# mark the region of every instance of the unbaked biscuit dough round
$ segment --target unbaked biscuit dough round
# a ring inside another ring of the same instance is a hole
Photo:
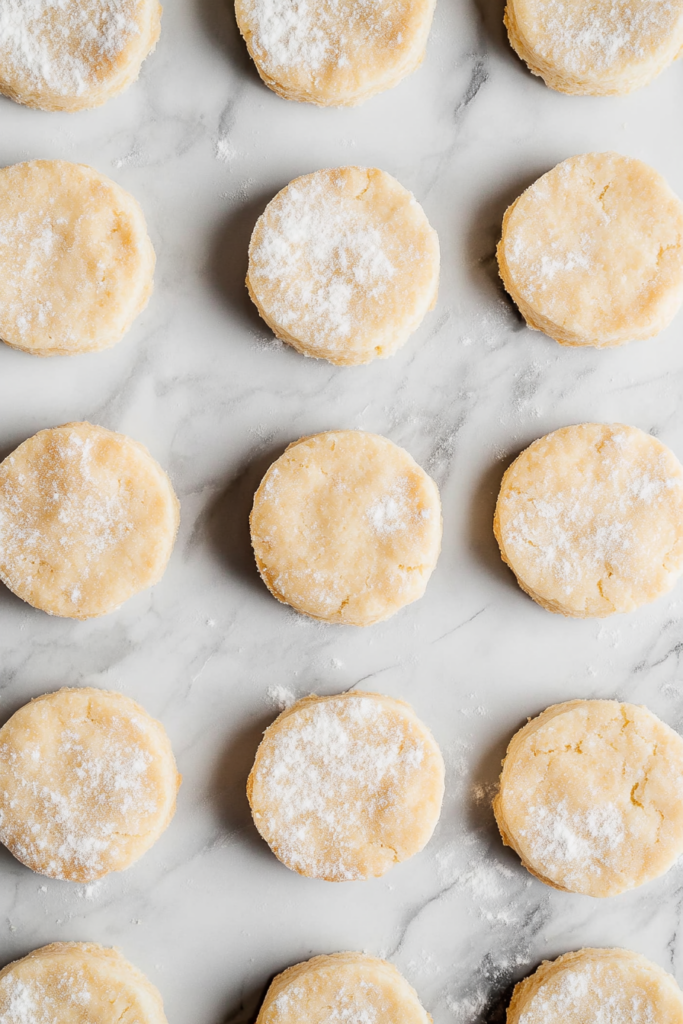
[[[86,688],[66,689],[40,697],[18,710],[0,730],[0,840],[18,860],[37,873],[53,878],[88,883],[130,866],[154,844],[173,818],[180,781],[170,743],[164,727],[131,698],[115,692]]]
[[[564,345],[606,347],[655,336],[669,324],[683,301],[683,205],[659,174],[643,162],[613,153],[590,153],[565,160],[530,186],[506,211],[497,252],[500,273],[505,286],[530,327],[542,331]]]
[[[141,972],[127,961],[118,950],[93,943],[59,942],[37,949],[22,959],[11,963],[0,972],[0,1020],[5,1024],[119,1024],[126,1021],[138,1024],[167,1024],[160,993]]]
[[[355,106],[377,93],[393,87],[422,63],[436,0],[320,0],[315,4],[305,0],[235,0],[236,21],[260,76],[268,87],[284,98],[326,106]]]
[[[511,45],[534,74],[540,76],[549,87],[564,93],[590,95],[626,94],[648,83],[683,53],[683,0],[592,0],[590,4],[577,0],[508,0],[505,19]]]
[[[0,5],[0,92],[23,104],[49,111],[76,111],[98,106],[124,89],[137,78],[144,58],[154,49],[160,33],[161,8],[157,0],[5,0]]]
[[[575,617],[603,617],[618,612],[630,612],[672,589],[683,570],[683,468],[671,451],[657,439],[636,428],[619,424],[590,423],[562,428],[536,441],[514,461],[503,476],[494,519],[494,530],[503,559],[515,574],[520,587],[547,610]]]
[[[362,1022],[378,1024],[431,1024],[431,1018],[421,1006],[417,994],[394,966],[388,962],[362,953],[344,952],[320,956],[294,966],[275,977],[268,990],[257,1019],[257,1024],[322,1024],[334,1021]]]
[[[295,179],[271,201],[255,226],[250,245],[247,289],[259,312],[277,336],[305,355],[324,358],[337,365],[355,365],[390,356],[402,346],[436,302],[439,277],[439,242],[424,213],[412,194],[382,170],[350,167],[320,171]]]
[[[439,555],[442,530],[440,501],[437,486],[407,452],[381,436],[356,430],[320,433],[294,442],[266,473],[256,493],[250,519],[251,535],[258,571],[269,590],[280,601],[313,618],[329,622],[364,626],[382,621],[422,596]]]
[[[683,852],[683,739],[644,707],[610,700],[574,700],[550,707],[512,737],[503,766],[499,791],[492,805],[504,843],[513,848],[531,873],[555,888],[597,897],[612,896],[644,884],[667,871]]]
[[[179,506],[168,477],[144,447],[127,436],[84,422],[43,430],[23,443],[0,464],[0,580],[22,600],[52,615],[83,620],[112,612],[133,595],[159,581],[170,557],[179,523]]]
[[[89,167],[64,161],[32,161],[0,169],[0,339],[10,346],[37,355],[70,355],[107,348],[120,340],[147,303],[152,290],[155,257],[142,210],[135,199],[109,179]]]
[[[247,792],[256,827],[276,855],[287,867],[305,876],[334,881],[358,880],[382,876],[389,868],[421,851],[432,835],[439,816],[444,790],[444,763],[433,736],[407,703],[382,695],[357,691],[329,697],[308,696],[283,712],[265,732],[248,781]]]
[[[516,985],[507,1013],[507,1024],[632,1024],[683,1024],[683,995],[673,977],[643,956],[625,949],[586,948],[562,956],[554,962],[544,961],[536,972]]]

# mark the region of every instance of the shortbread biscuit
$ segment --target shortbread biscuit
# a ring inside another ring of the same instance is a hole
[[[644,707],[612,700],[575,700],[552,706],[516,733],[509,745],[493,807],[504,844],[512,847],[530,872],[554,888],[597,897],[612,896],[641,885],[666,872],[683,852],[683,739]]]
[[[683,1024],[683,994],[672,976],[643,956],[625,949],[585,948],[565,955],[553,962],[544,961],[536,972],[516,985],[507,1013],[507,1024],[630,1024]]]
[[[375,0],[361,5],[354,0],[322,0],[314,4],[304,0],[235,0],[236,21],[260,76],[268,87],[284,98],[326,106],[355,106],[377,93],[392,87],[422,63],[436,0]]]
[[[129,598],[160,580],[171,553],[179,522],[179,506],[168,477],[143,446],[125,436],[85,422],[44,430],[25,441],[0,464],[0,579],[16,595],[33,606],[54,615],[78,619],[92,618],[113,611]]]
[[[90,688],[64,689],[38,698],[17,711],[0,730],[0,840],[18,860],[39,874],[63,880],[90,882],[130,866],[154,844],[173,818],[180,781],[170,743],[163,726],[133,700],[119,693]]]
[[[144,216],[136,200],[112,181],[87,166],[61,161],[31,161],[0,170],[0,339],[12,347],[38,355],[69,355],[104,349],[118,342],[147,303],[153,287],[155,256],[147,231]]]
[[[592,153],[566,160],[532,184],[506,211],[497,252],[499,268],[504,285],[532,329],[540,330],[564,345],[606,347],[655,336],[669,324],[683,301],[683,205],[659,174],[643,162],[613,153]]]
[[[503,477],[494,518],[494,530],[503,559],[515,573],[520,587],[547,610],[575,617],[603,617],[618,612],[629,612],[671,590],[683,570],[683,468],[671,451],[657,439],[636,428],[619,424],[587,424],[562,428],[534,442],[510,466]]]
[[[504,18],[511,45],[534,74],[540,76],[549,87],[564,93],[590,95],[626,94],[647,84],[683,53],[683,0],[592,0],[591,4],[577,0],[508,0]]]
[[[354,167],[320,171],[295,179],[271,201],[255,226],[250,245],[247,288],[260,313],[276,335],[305,355],[324,358],[337,365],[355,365],[390,356],[402,346],[436,302],[439,277],[439,242],[424,213],[410,192],[384,171]]]
[[[444,761],[433,737],[407,703],[374,693],[350,692],[330,697],[308,696],[283,712],[265,732],[248,781],[247,792],[255,825],[280,861],[301,875],[333,881],[356,880],[382,876],[394,865],[421,851],[430,838],[438,821],[444,789]]]
[[[37,949],[22,959],[11,963],[0,972],[0,1020],[5,1024],[120,1024],[131,1021],[137,1024],[167,1024],[160,993],[141,972],[127,961],[118,950],[91,943],[59,942]]]
[[[0,92],[23,104],[49,111],[76,111],[99,106],[123,90],[137,78],[144,58],[154,49],[160,33],[161,8],[157,0],[13,0],[2,0],[0,7]]]
[[[295,441],[268,470],[256,493],[250,519],[252,542],[260,575],[273,596],[300,612],[322,621],[363,626],[382,621],[422,596],[439,555],[442,530],[440,500],[436,484],[405,451],[383,437],[357,430],[327,432]]]
[[[346,952],[317,957],[292,967],[275,977],[268,990],[257,1019],[257,1024],[318,1024],[341,1021],[368,1024],[431,1024],[431,1018],[421,1006],[417,994],[394,966],[388,962],[362,953]]]

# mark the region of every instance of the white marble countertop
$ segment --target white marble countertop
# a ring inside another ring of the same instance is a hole
[[[184,778],[177,815],[166,834],[136,866],[91,888],[42,879],[0,850],[0,964],[56,939],[92,940],[119,946],[162,990],[170,1024],[249,1022],[273,973],[317,953],[355,948],[390,957],[414,985],[437,1024],[497,1021],[510,986],[541,960],[584,945],[621,944],[640,951],[683,979],[683,949],[679,941],[683,876],[681,869],[633,893],[602,902],[553,891],[527,874],[497,835],[488,803],[507,741],[524,720],[555,701],[577,697],[616,696],[646,704],[672,726],[683,729],[681,675],[683,584],[651,607],[601,622],[564,620],[543,611],[524,596],[500,561],[490,525],[497,488],[508,460],[533,439],[561,425],[586,420],[620,420],[654,432],[683,458],[683,313],[659,339],[605,352],[566,349],[524,327],[500,289],[493,255],[504,209],[537,175],[578,152],[612,149],[647,160],[683,195],[683,61],[630,98],[575,98],[556,94],[532,77],[506,44],[500,0],[440,0],[424,66],[396,88],[353,110],[322,110],[281,100],[260,83],[223,0],[167,0],[160,43],[135,86],[100,110],[72,115],[35,112],[0,99],[0,165],[38,157],[86,162],[116,179],[142,202],[158,256],[155,295],[125,340],[107,354],[42,360],[0,347],[0,456],[40,428],[85,418],[143,441],[171,474],[182,502],[182,533],[163,582],[107,617],[84,624],[49,618],[0,589],[0,721],[33,696],[70,684],[119,689],[142,702],[169,730]],[[279,685],[300,695],[363,687],[406,698],[435,733],[448,763],[447,794],[438,831],[424,852],[374,882],[334,884],[300,878],[276,861],[251,824],[244,787],[261,731],[276,714],[267,690]],[[391,360],[351,370],[304,358],[272,339],[243,288],[249,234],[265,203],[296,174],[349,163],[380,166],[414,191],[440,236],[443,258],[440,303],[411,341]],[[318,625],[275,603],[256,576],[248,541],[247,515],[254,490],[268,463],[301,434],[336,427],[361,427],[384,434],[404,447],[437,479],[443,495],[445,532],[442,556],[423,599],[384,624],[364,630]]]

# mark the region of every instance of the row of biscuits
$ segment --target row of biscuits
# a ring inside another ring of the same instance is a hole
[[[251,299],[275,334],[302,353],[340,365],[358,365],[391,355],[404,344],[436,302],[439,278],[439,239],[413,195],[391,176],[375,168],[345,167],[314,172],[294,180],[269,203],[253,230],[246,283]],[[660,175],[641,161],[610,153],[581,155],[564,161],[529,187],[505,213],[498,253],[500,276],[528,324],[566,345],[606,347],[655,336],[668,325],[683,302],[683,205]],[[91,168],[62,161],[33,161],[0,170],[0,339],[10,346],[37,355],[64,355],[101,350],[118,342],[147,303],[152,290],[155,258],[141,209],[131,195]]]
[[[683,467],[664,443],[637,428],[616,424],[582,424],[559,429],[531,444],[508,468],[501,483],[493,525],[502,558],[512,568],[522,589],[547,610],[582,619],[632,611],[670,591],[683,572]],[[437,485],[406,451],[384,437],[358,430],[336,430],[298,439],[269,467],[255,495],[250,518],[251,538],[258,572],[273,596],[303,614],[328,623],[367,626],[383,621],[423,595],[440,553],[442,533],[441,503]],[[179,523],[179,504],[168,476],[143,446],[126,436],[84,422],[43,430],[24,442],[0,464],[0,580],[21,599],[50,614],[79,620],[105,615],[160,579],[171,555]]]
[[[327,106],[355,106],[380,91],[393,87],[423,62],[436,0],[403,0],[399,3],[380,2],[367,9],[353,4],[290,5],[284,0],[234,0],[237,24],[264,84],[284,98]],[[42,0],[4,0],[0,15],[0,92],[26,105],[47,110],[76,111],[99,106],[137,79],[143,59],[155,48],[160,34],[161,8],[157,0],[63,0],[58,5]],[[628,93],[650,82],[683,53],[683,2],[672,0],[664,6],[656,0],[618,0],[585,5],[574,0],[509,0],[504,17],[511,45],[532,71],[552,88],[565,93],[603,95]],[[614,23],[621,23],[621,34],[615,38]]]
[[[516,849],[529,871],[556,888],[598,896],[613,895],[649,881],[666,870],[683,849],[683,739],[646,709],[614,701],[577,699],[548,709],[516,734],[509,746],[494,807],[503,840]],[[284,711],[264,733],[247,786],[254,822],[277,856],[298,873],[335,882],[377,876],[425,846],[438,817],[443,789],[443,761],[432,736],[406,703],[377,694],[348,692],[335,697],[307,697]],[[18,710],[0,731],[0,838],[23,863],[48,877],[88,882],[131,865],[155,840],[172,817],[179,780],[166,732],[138,704],[121,694],[87,688],[47,694]],[[0,971],[0,1018],[10,1024],[81,1019],[82,1012],[104,1024],[122,1019],[124,1011],[140,1024],[166,1024],[160,993],[116,951],[87,943],[55,943]],[[628,1011],[632,1024],[681,1024],[683,995],[666,972],[630,951],[585,949],[545,964],[515,988],[507,1021],[583,1021],[607,1003],[612,1021]],[[276,977],[264,999],[258,1021],[277,1022],[328,1019],[370,1019],[391,1024],[397,1019],[423,1024],[429,1020],[415,993],[391,964],[360,953],[316,957]]]
[[[167,1024],[160,995],[147,979],[116,950],[89,943],[64,942],[43,947],[0,970],[0,1015],[7,1024],[48,1024],[97,1020],[98,1024]],[[683,1018],[683,995],[671,976],[641,955],[622,949],[584,949],[542,964],[537,971],[516,986],[507,1013],[507,1024],[585,1024],[586,1020],[603,1020],[606,1007],[610,1020],[635,1024],[679,1024]],[[372,1021],[378,1024],[430,1024],[431,1018],[420,1004],[417,994],[391,963],[361,953],[347,952],[318,956],[294,966],[275,977],[267,991],[256,1024],[299,1024],[303,1021]]]

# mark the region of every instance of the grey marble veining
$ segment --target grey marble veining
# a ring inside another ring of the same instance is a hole
[[[564,620],[544,612],[523,595],[499,559],[490,523],[504,466],[527,443],[557,426],[584,420],[621,420],[654,432],[683,458],[683,315],[659,339],[606,352],[566,350],[524,327],[498,283],[494,254],[504,208],[538,175],[573,153],[612,149],[647,160],[683,195],[683,60],[646,89],[626,98],[574,98],[554,94],[528,73],[506,44],[500,0],[440,0],[425,64],[398,87],[353,110],[322,110],[281,100],[261,85],[222,0],[167,0],[160,43],[136,86],[100,110],[72,115],[39,113],[0,99],[0,164],[41,156],[87,162],[116,179],[142,202],[158,256],[155,295],[127,338],[109,353],[43,360],[0,349],[0,455],[42,427],[85,418],[142,440],[171,474],[182,502],[181,536],[163,582],[106,618],[84,624],[48,618],[0,589],[0,721],[31,697],[66,684],[117,688],[141,701],[168,728],[184,778],[177,815],[167,833],[137,866],[90,888],[35,877],[0,848],[0,961],[4,963],[50,940],[83,939],[118,945],[162,990],[170,1024],[224,1024],[251,1020],[272,974],[316,953],[355,948],[390,957],[412,982],[437,1024],[497,1021],[512,984],[545,958],[587,944],[627,944],[683,978],[681,868],[633,893],[604,901],[555,892],[529,876],[497,837],[489,804],[506,743],[523,721],[553,702],[574,697],[615,696],[646,704],[672,726],[683,730],[681,687],[683,585],[652,606],[601,622]],[[300,878],[278,863],[251,826],[244,786],[260,734],[276,713],[267,691],[277,685],[300,695],[363,687],[406,698],[433,729],[448,762],[448,787],[441,822],[427,850],[375,882],[336,885]],[[297,174],[346,163],[380,166],[414,191],[440,235],[443,263],[440,302],[405,348],[391,360],[349,370],[305,359],[274,340],[249,303],[243,284],[249,235],[258,214],[275,192]],[[246,522],[253,491],[269,462],[299,435],[333,427],[360,427],[383,433],[409,450],[438,480],[444,504],[445,545],[425,598],[386,623],[364,631],[316,624],[275,603],[255,576]]]

